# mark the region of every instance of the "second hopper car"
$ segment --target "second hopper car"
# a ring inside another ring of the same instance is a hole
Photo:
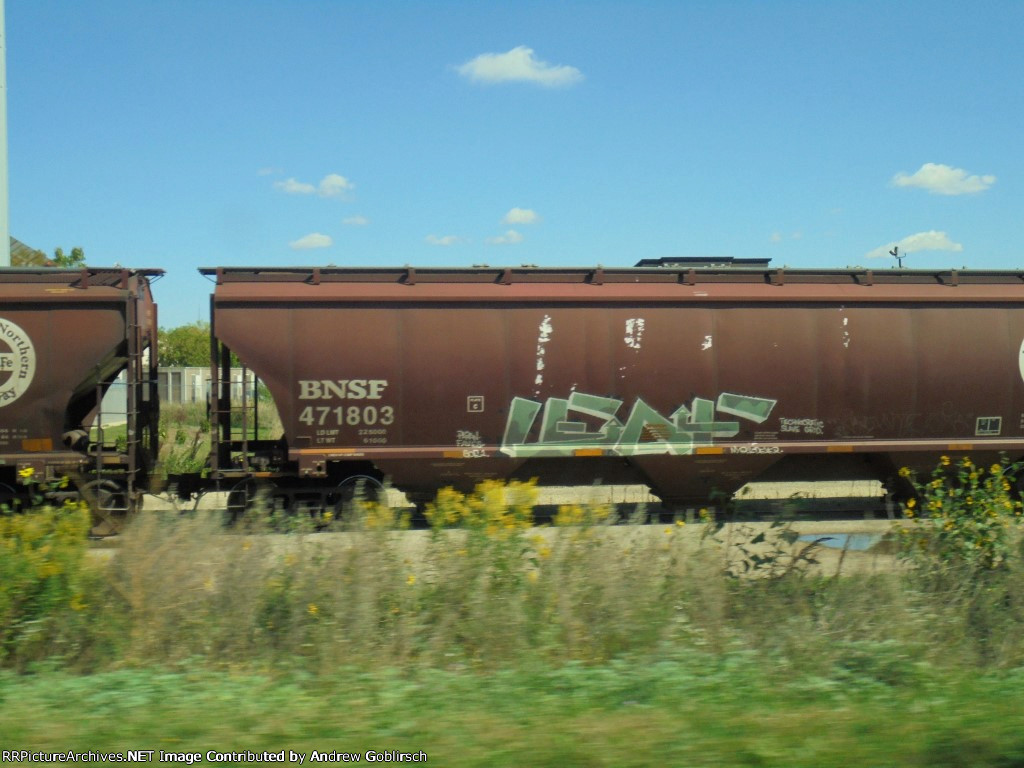
[[[539,478],[542,483],[643,483],[670,506],[703,505],[714,490],[729,493],[758,478],[825,479],[854,471],[896,486],[898,466],[925,471],[945,452],[969,452],[983,460],[1024,455],[1024,277],[1021,272],[638,268],[448,269],[312,268],[208,268],[200,271],[217,282],[211,303],[214,377],[221,386],[212,408],[215,431],[210,475],[246,499],[261,485],[283,505],[330,505],[357,481],[373,483],[385,478],[419,502],[446,484],[466,489],[484,478]],[[231,352],[267,386],[282,420],[284,436],[269,441],[246,429],[256,417],[251,403],[233,403],[224,384]]]

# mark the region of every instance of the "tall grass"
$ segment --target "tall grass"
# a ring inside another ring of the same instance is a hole
[[[166,403],[161,407],[160,426],[161,447],[159,465],[166,475],[201,472],[205,468],[211,444],[210,436],[211,424],[205,403]],[[282,422],[272,399],[268,397],[260,397],[258,434],[252,422],[253,414],[249,414],[249,422],[246,426],[250,439],[278,439],[283,432]],[[240,433],[242,422],[241,403],[234,402],[231,417],[232,429]]]
[[[292,535],[266,535],[275,521],[260,513],[229,529],[217,513],[146,512],[128,526],[113,557],[99,559],[86,551],[82,512],[46,509],[0,519],[0,616],[3,665],[19,668],[48,659],[72,669],[183,663],[246,669],[299,668],[319,673],[349,666],[454,669],[494,668],[527,664],[598,664],[620,658],[651,659],[691,652],[715,656],[739,651],[755,653],[781,671],[798,668],[830,677],[857,674],[891,685],[914,673],[921,662],[949,667],[1006,668],[1024,663],[1024,615],[1019,594],[1024,575],[1019,540],[1010,539],[999,565],[952,593],[923,577],[949,563],[924,554],[910,568],[889,557],[890,566],[875,573],[847,574],[815,567],[804,543],[774,529],[734,527],[725,538],[716,524],[616,525],[612,511],[598,505],[563,507],[550,527],[531,526],[535,490],[531,484],[482,483],[472,495],[445,489],[428,509],[429,531],[409,531],[404,513],[376,503],[356,502],[323,532],[323,521],[295,521]]]

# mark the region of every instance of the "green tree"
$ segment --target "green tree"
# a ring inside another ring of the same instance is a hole
[[[176,367],[208,367],[210,362],[210,347],[209,324],[204,322],[198,322],[171,329],[158,329],[158,358],[161,366]]]
[[[84,252],[81,247],[73,247],[70,252],[66,254],[61,247],[56,247],[52,261],[54,266],[61,268],[69,268],[82,267],[86,266]]]

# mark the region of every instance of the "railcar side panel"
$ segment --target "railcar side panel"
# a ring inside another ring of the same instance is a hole
[[[716,485],[728,491],[757,476],[784,457],[841,453],[900,458],[920,463],[957,448],[1024,454],[1024,398],[1021,361],[1024,326],[1024,287],[1017,283],[970,286],[937,283],[844,285],[839,277],[813,275],[820,284],[777,284],[749,275],[707,284],[670,283],[643,270],[595,285],[591,272],[566,270],[555,279],[531,273],[518,282],[482,281],[474,270],[448,270],[428,283],[350,270],[321,270],[314,281],[222,269],[214,304],[216,332],[270,387],[284,422],[291,458],[305,474],[325,474],[331,462],[365,461],[392,475],[397,486],[420,492],[444,483],[467,485],[484,477],[540,476],[549,481],[646,481],[667,500],[694,500]]]

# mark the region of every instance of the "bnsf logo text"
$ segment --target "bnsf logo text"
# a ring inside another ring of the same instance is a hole
[[[384,389],[388,386],[388,380],[376,380],[353,379],[349,380],[299,380],[300,391],[299,399],[308,400],[312,399],[321,400],[341,399],[350,400],[378,400],[382,398]]]

